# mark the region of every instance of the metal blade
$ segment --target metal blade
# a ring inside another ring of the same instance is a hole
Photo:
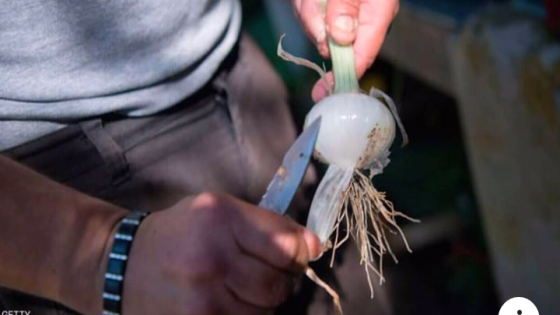
[[[284,215],[296,192],[304,176],[310,161],[317,138],[320,125],[320,117],[310,125],[298,138],[288,151],[284,157],[282,164],[276,173],[269,185],[266,192],[262,198],[258,206],[269,209],[280,215]]]

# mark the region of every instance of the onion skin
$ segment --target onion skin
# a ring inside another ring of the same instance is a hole
[[[395,122],[390,110],[378,99],[359,93],[338,93],[325,98],[315,105],[306,117],[305,128],[320,116],[322,120],[315,150],[315,154],[320,161],[329,164],[333,164],[342,168],[355,168],[364,169],[376,164],[384,165],[390,147],[395,137]]]

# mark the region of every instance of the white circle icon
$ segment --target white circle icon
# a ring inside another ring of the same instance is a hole
[[[538,309],[536,307],[531,301],[525,298],[521,297],[515,297],[505,302],[499,312],[499,315],[539,315]]]

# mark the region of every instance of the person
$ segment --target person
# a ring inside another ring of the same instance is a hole
[[[240,4],[238,0],[90,1],[77,2],[26,0],[2,3],[0,13],[0,195],[0,309],[29,311],[33,314],[102,314],[105,274],[116,231],[129,211],[152,211],[139,226],[130,249],[122,288],[121,313],[125,315],[160,314],[265,314],[286,300],[293,290],[294,281],[309,261],[319,255],[320,245],[315,235],[293,221],[255,206],[295,136],[283,84],[250,38],[240,32]],[[375,59],[389,26],[398,11],[398,0],[329,0],[324,14],[322,0],[293,0],[294,8],[306,31],[324,57],[328,57],[327,36],[342,44],[354,44],[357,72],[360,77]],[[311,95],[317,101],[326,95],[326,84],[318,82]],[[305,184],[313,184],[313,172],[308,173]],[[295,203],[306,204],[300,192]]]

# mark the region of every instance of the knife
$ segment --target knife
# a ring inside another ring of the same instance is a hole
[[[312,154],[318,135],[320,124],[320,116],[308,127],[302,133],[284,156],[282,164],[277,171],[273,179],[269,184],[267,189],[260,202],[259,206],[270,210],[280,215],[284,215],[296,192],[303,179],[311,158]]]

